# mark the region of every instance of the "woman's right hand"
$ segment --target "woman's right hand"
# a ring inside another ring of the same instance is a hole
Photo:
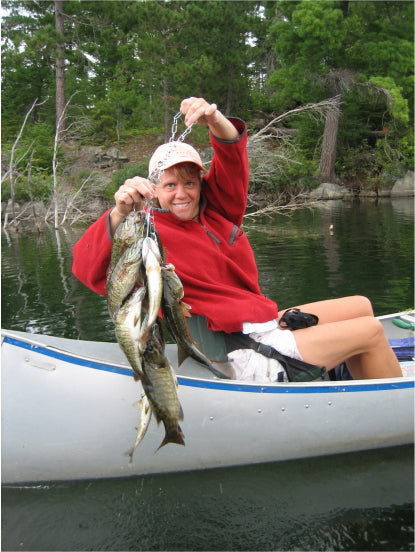
[[[114,235],[116,229],[122,221],[131,211],[135,207],[136,210],[142,210],[146,200],[152,200],[154,197],[154,186],[145,178],[137,176],[125,181],[114,195],[114,197],[116,204],[110,215],[111,234]]]

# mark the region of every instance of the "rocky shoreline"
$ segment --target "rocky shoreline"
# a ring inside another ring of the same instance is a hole
[[[76,204],[71,205],[71,192],[63,193],[59,200],[60,220],[65,219],[65,224],[84,223],[89,223],[97,219],[105,210],[111,206],[111,202],[102,197],[102,189],[111,182],[113,172],[131,162],[145,162],[158,142],[156,137],[151,144],[144,140],[140,143],[134,142],[123,153],[117,147],[89,146],[80,146],[75,142],[66,144],[65,158],[67,162],[63,179],[69,178],[83,170],[90,173],[94,178],[92,193],[86,198],[79,197]],[[301,202],[308,201],[313,202],[331,200],[352,201],[356,199],[376,200],[380,198],[393,198],[414,197],[414,171],[408,171],[406,175],[388,187],[379,190],[357,189],[333,183],[323,183],[313,190],[301,194]],[[53,206],[40,201],[30,202],[15,202],[14,211],[10,200],[1,203],[1,221],[3,227],[16,228],[20,226],[24,228],[35,225],[39,230],[44,226],[53,227],[52,216]],[[255,200],[253,204],[263,207],[283,201],[280,197],[274,196],[270,192],[266,194],[250,195]],[[294,200],[289,198],[290,203]]]
[[[408,171],[404,177],[397,180],[394,184],[389,187],[383,188],[379,190],[368,190],[362,189],[356,194],[344,186],[332,183],[323,183],[313,190],[308,195],[311,200],[324,200],[341,199],[345,201],[350,201],[357,197],[369,199],[386,198],[391,198],[414,197],[414,171]]]

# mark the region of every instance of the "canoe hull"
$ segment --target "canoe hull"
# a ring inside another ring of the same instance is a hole
[[[132,464],[124,453],[134,442],[139,413],[137,405],[142,386],[133,380],[132,371],[124,364],[83,360],[79,354],[71,353],[71,340],[59,340],[59,348],[54,347],[52,338],[43,335],[44,342],[34,346],[21,332],[7,332],[2,345],[2,483],[15,483],[58,480],[100,478],[201,469],[275,461],[400,445],[414,442],[414,377],[385,380],[268,384],[244,383],[218,379],[199,367],[204,378],[179,375],[179,396],[184,412],[183,429],[186,447],[170,444],[157,451],[164,435],[163,425],[157,426],[153,416],[146,437],[135,451]],[[102,356],[120,355],[117,344],[96,344],[97,348],[102,347]],[[89,343],[77,341],[78,351]]]

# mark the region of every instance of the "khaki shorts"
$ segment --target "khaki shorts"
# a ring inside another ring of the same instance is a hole
[[[232,377],[236,379],[260,382],[269,382],[278,381],[279,377],[278,374],[283,372],[283,381],[288,381],[285,371],[282,365],[274,359],[270,359],[259,353],[250,349],[238,349],[228,353],[229,362],[232,372]],[[271,346],[283,354],[299,360],[303,360],[298,350],[296,342],[292,331],[277,328],[269,331],[249,334],[254,340]]]

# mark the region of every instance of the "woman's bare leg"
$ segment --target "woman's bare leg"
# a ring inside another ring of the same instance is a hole
[[[365,316],[357,318],[327,323],[295,331],[294,336],[300,353],[305,361],[314,364],[323,365],[329,370],[345,360],[349,370],[354,379],[382,378],[399,377],[402,373],[397,359],[389,344],[386,335],[380,322],[372,316]]]
[[[367,297],[357,295],[356,296],[352,296],[315,302],[302,305],[295,307],[305,312],[314,314],[319,317],[319,324],[325,324],[325,323],[352,319],[364,316],[374,316],[371,303]],[[279,317],[281,317],[286,310],[279,311]]]
[[[341,298],[311,303],[298,306],[302,311],[314,314],[319,317],[318,325],[294,332],[295,339],[300,353],[305,361],[310,363],[325,366],[329,371],[343,361],[346,361],[347,366],[354,379],[385,378],[402,376],[402,372],[398,361],[389,344],[388,340],[381,324],[374,316],[371,303],[368,298],[361,296],[352,296]],[[285,311],[281,311],[278,316],[282,316]]]

